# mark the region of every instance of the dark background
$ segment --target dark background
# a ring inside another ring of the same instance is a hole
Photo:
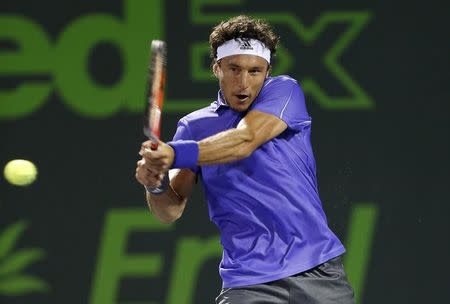
[[[324,11],[370,11],[371,18],[368,24],[348,47],[338,61],[371,98],[376,106],[371,109],[325,109],[313,98],[308,98],[308,107],[313,120],[312,140],[316,157],[320,191],[330,224],[345,243],[349,209],[354,203],[373,202],[379,207],[375,233],[361,303],[448,303],[450,299],[448,274],[450,270],[449,171],[449,73],[448,4],[443,1],[341,1],[337,3],[328,1],[280,1],[244,1],[240,4],[207,9],[206,12],[242,13],[289,11],[309,26]],[[112,208],[146,208],[143,191],[133,177],[140,143],[144,140],[141,129],[141,113],[124,110],[101,120],[79,115],[65,106],[54,89],[45,104],[31,114],[15,119],[0,119],[0,163],[4,166],[10,159],[23,158],[33,160],[39,169],[38,181],[28,187],[15,187],[0,178],[0,232],[20,220],[27,220],[28,227],[18,241],[16,248],[40,247],[46,251],[46,257],[25,269],[26,273],[42,278],[52,287],[47,293],[32,292],[15,296],[0,295],[0,303],[89,303],[105,214]],[[117,302],[128,303],[124,299],[150,299],[156,303],[165,303],[175,240],[182,236],[214,236],[218,232],[208,219],[206,204],[198,187],[183,217],[175,225],[175,232],[166,238],[164,234],[153,236],[136,233],[129,238],[129,250],[166,252],[169,261],[163,276],[150,280],[122,280]],[[211,26],[192,24],[189,15],[190,1],[165,1],[165,38],[169,44],[168,100],[187,98],[213,101],[218,87],[214,82],[191,81],[186,47],[193,42],[207,41]],[[34,2],[18,0],[0,2],[0,16],[17,15],[31,19],[45,29],[54,42],[66,25],[80,16],[100,12],[120,17],[123,13],[122,1],[44,1]],[[287,73],[298,79],[308,76],[315,78],[333,95],[339,96],[347,93],[321,64],[320,52],[308,47],[286,27],[276,27],[285,47],[296,56],[294,66]],[[113,45],[101,44],[92,51],[89,69],[97,82],[112,86],[122,73],[121,54]],[[217,270],[218,258],[203,264],[192,303],[211,303],[221,285]],[[163,138],[168,141],[174,132],[177,120],[187,112],[182,110],[165,113]],[[324,34],[323,43],[317,49],[326,48],[343,27],[338,25]],[[0,76],[0,90],[13,88],[18,82],[3,72]],[[0,46],[5,50],[11,47],[7,39],[0,37]]]

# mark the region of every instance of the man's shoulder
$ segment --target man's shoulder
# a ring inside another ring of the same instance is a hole
[[[191,125],[195,123],[200,123],[207,120],[208,118],[212,118],[217,117],[216,109],[218,105],[214,102],[210,104],[210,105],[194,111],[186,115],[180,119],[180,122],[186,125]]]
[[[295,79],[288,75],[280,75],[278,76],[274,76],[268,77],[264,84],[264,87],[279,86],[298,86],[299,84],[296,79]]]
[[[265,100],[265,101],[273,99],[280,99],[280,96],[286,96],[287,99],[294,91],[301,92],[302,90],[299,83],[293,78],[287,75],[279,75],[281,76],[268,77],[265,81],[257,99],[255,103]]]

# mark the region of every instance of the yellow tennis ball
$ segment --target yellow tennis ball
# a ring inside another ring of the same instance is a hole
[[[16,159],[8,162],[4,168],[4,176],[7,181],[12,184],[18,186],[26,186],[34,182],[37,176],[37,169],[35,165],[31,162],[27,160],[20,159]]]

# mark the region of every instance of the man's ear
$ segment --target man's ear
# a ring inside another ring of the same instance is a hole
[[[267,70],[265,78],[267,79],[270,75],[272,69],[271,65],[269,65]]]
[[[212,70],[216,78],[218,78],[219,68],[220,68],[218,62],[217,64],[217,60],[213,65]]]

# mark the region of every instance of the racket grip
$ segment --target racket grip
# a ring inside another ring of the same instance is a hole
[[[158,146],[158,142],[156,141],[152,141],[151,146],[151,150],[157,150]]]

